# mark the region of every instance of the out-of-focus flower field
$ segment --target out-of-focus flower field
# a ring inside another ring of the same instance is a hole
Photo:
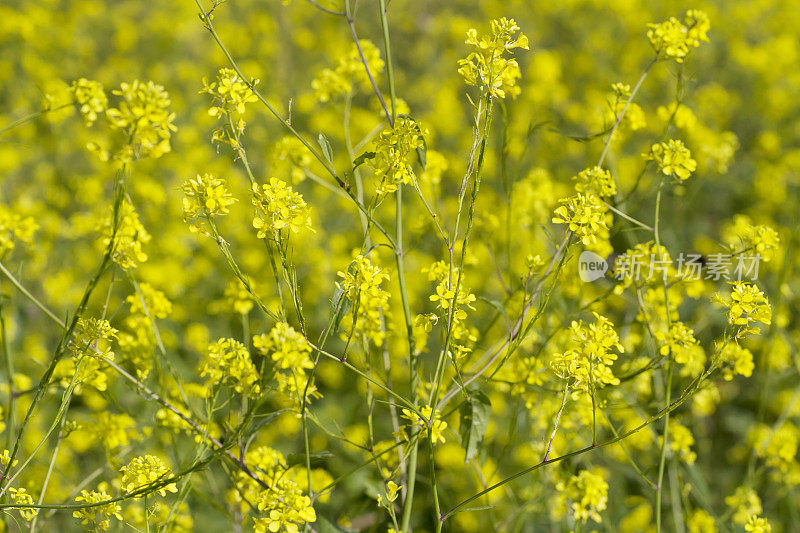
[[[722,2],[449,0],[255,0],[146,2],[130,0],[4,0],[0,5],[0,525],[4,531],[507,532],[559,531],[792,532],[800,520],[800,369],[798,217],[800,201],[800,10],[796,1],[737,0]]]

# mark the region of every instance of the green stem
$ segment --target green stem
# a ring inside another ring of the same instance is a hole
[[[666,455],[669,437],[668,432],[669,428],[670,414],[667,410],[664,419],[664,426],[661,447],[657,482],[656,497],[656,525],[657,533],[660,533],[661,529],[662,497],[663,482],[666,460]],[[659,262],[663,265],[663,255],[661,247],[660,232],[660,211],[664,177],[661,175],[656,200],[654,230],[655,241],[659,256]],[[673,374],[672,359],[671,354],[668,354],[666,374],[665,406],[670,405]],[[667,322],[666,326],[668,333],[671,327],[671,319],[670,315],[667,280],[665,275],[663,280],[666,316]]]

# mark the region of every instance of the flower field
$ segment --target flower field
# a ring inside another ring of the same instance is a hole
[[[595,2],[344,0],[4,0],[0,8],[0,304],[0,531],[230,532],[792,532],[800,520],[800,254],[800,11],[795,1]]]

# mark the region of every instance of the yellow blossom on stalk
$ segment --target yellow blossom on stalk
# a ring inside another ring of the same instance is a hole
[[[682,182],[689,178],[692,172],[696,171],[697,164],[695,160],[691,158],[691,152],[685,146],[681,140],[672,140],[652,145],[650,153],[647,157],[655,161],[659,169],[664,175],[673,177]]]
[[[190,231],[194,232],[207,233],[203,221],[214,217],[228,215],[230,206],[237,201],[229,191],[225,180],[209,174],[204,174],[186,180],[181,187],[184,194],[183,203],[183,220],[188,223]]]
[[[111,128],[120,132],[123,144],[113,157],[124,162],[146,157],[157,158],[170,151],[170,140],[172,133],[178,129],[173,123],[176,115],[168,110],[171,102],[168,94],[162,86],[150,81],[145,83],[136,80],[132,83],[122,83],[119,89],[111,92],[122,98],[116,108],[109,108],[106,112]]]
[[[771,526],[766,518],[754,514],[749,516],[745,525],[745,531],[752,533],[769,533],[772,531]]]
[[[576,180],[575,188],[578,193],[591,194],[601,197],[613,197],[617,191],[615,182],[609,171],[597,166],[582,171],[572,179]]]
[[[691,514],[687,522],[688,529],[690,533],[717,533],[717,530],[715,522],[712,516],[706,511],[702,509],[695,509]]]
[[[128,493],[134,492],[156,483],[165,481],[173,476],[171,469],[158,457],[149,454],[142,456],[134,457],[127,465],[119,468],[122,475],[121,484],[121,488]],[[175,483],[170,483],[161,486],[156,490],[161,496],[165,496],[167,491],[174,493],[178,490]],[[135,498],[141,498],[145,494],[139,494]]]
[[[516,97],[522,90],[517,86],[517,81],[521,76],[519,65],[516,59],[508,56],[508,52],[516,48],[529,49],[528,39],[520,30],[515,20],[504,17],[490,21],[491,35],[478,37],[477,29],[468,29],[466,43],[476,49],[464,59],[458,61],[458,71],[469,85],[477,86],[486,91],[494,98],[505,98],[506,94]]]
[[[593,245],[598,241],[598,237],[608,232],[607,219],[607,208],[598,197],[593,194],[587,194],[577,193],[576,195],[561,200],[562,205],[556,208],[551,222],[558,224],[567,224],[569,230],[573,232],[585,245]]]
[[[112,499],[112,497],[107,491],[110,489],[106,483],[101,483],[97,490],[90,491],[86,490],[82,490],[80,495],[75,498],[75,502],[84,502],[91,505],[74,511],[73,517],[80,519],[83,526],[90,526],[93,530],[107,531],[110,527],[110,519],[113,517],[120,521],[124,520],[121,514],[122,507],[116,502],[111,502],[101,505],[95,505]]]
[[[749,256],[758,255],[761,260],[768,262],[773,258],[780,245],[780,237],[778,233],[773,227],[763,224],[755,226],[749,216],[737,214],[730,223],[725,226],[722,232],[722,237],[733,253]]]
[[[272,154],[273,167],[276,167],[273,173],[283,176],[287,176],[292,184],[302,182],[306,177],[304,169],[310,167],[313,161],[313,157],[309,151],[301,141],[296,137],[291,135],[283,136],[276,144]]]
[[[570,503],[568,511],[573,517],[576,522],[585,523],[590,519],[598,523],[602,522],[601,512],[606,509],[608,498],[608,484],[605,479],[605,472],[599,469],[587,469],[571,477],[567,482],[561,481],[557,483],[556,488],[562,499],[562,505],[566,507]]]
[[[476,296],[469,291],[462,283],[459,287],[457,296],[453,287],[459,275],[459,269],[454,266],[452,281],[450,277],[449,268],[443,261],[437,261],[427,269],[429,280],[439,280],[434,293],[429,296],[429,300],[436,303],[436,310],[438,314],[422,315],[418,318],[417,323],[426,330],[430,331],[433,325],[441,319],[443,324],[447,324],[448,320],[452,320],[450,335],[452,341],[450,345],[450,355],[458,359],[470,353],[474,344],[477,340],[477,334],[473,329],[466,326],[467,313],[466,309],[475,310],[472,304],[476,301]]]
[[[615,122],[622,114],[624,109],[624,119],[620,125],[626,126],[632,131],[636,131],[643,128],[647,125],[645,113],[639,105],[634,102],[630,101],[631,93],[631,89],[629,85],[621,83],[616,83],[612,85],[613,100],[610,106],[612,115],[610,122]]]
[[[717,293],[712,300],[720,303],[728,309],[728,324],[738,328],[737,337],[751,333],[756,334],[760,333],[760,328],[752,325],[758,322],[769,326],[772,319],[772,311],[768,300],[762,291],[755,285],[747,282],[736,281],[731,283],[732,290],[728,298]]]
[[[351,44],[348,52],[340,57],[335,68],[326,68],[313,80],[311,85],[317,99],[324,103],[334,97],[350,93],[356,84],[360,85],[362,89],[372,91],[372,86],[363,62],[365,62],[374,80],[384,70],[384,62],[380,55],[380,51],[369,39],[360,39],[357,47],[355,43]],[[360,57],[363,52],[364,60]]]
[[[796,460],[796,456],[800,442],[800,429],[791,423],[787,422],[775,429],[765,424],[760,424],[753,427],[749,430],[748,440],[758,457],[764,459],[767,465],[778,470],[785,479],[797,474],[798,464]]]
[[[258,238],[274,238],[277,233],[286,228],[290,229],[292,233],[297,233],[304,229],[313,230],[311,224],[310,209],[301,195],[285,182],[276,178],[270,178],[269,182],[261,185],[254,184],[252,190],[253,194],[252,201],[256,209],[252,224],[257,231]]]
[[[373,147],[374,152],[364,155],[369,157],[369,163],[374,170],[379,182],[376,188],[376,193],[380,196],[396,191],[398,184],[412,184],[414,180],[413,172],[409,158],[414,156],[417,149],[424,145],[424,132],[413,119],[399,116],[392,127],[387,127],[376,137]]]
[[[211,94],[214,104],[207,110],[209,115],[217,117],[233,113],[244,114],[246,104],[259,100],[248,83],[239,76],[233,68],[220,68],[215,81],[209,83],[207,77],[202,79],[204,88],[199,92]],[[254,80],[253,85],[257,84],[259,80]]]
[[[691,50],[698,47],[703,42],[708,42],[707,32],[711,29],[708,17],[704,12],[697,10],[688,10],[685,16],[684,23],[673,17],[664,22],[648,24],[647,37],[656,53],[669,59],[673,59],[681,64]]]
[[[28,244],[32,243],[34,234],[39,227],[33,217],[24,217],[16,213],[4,205],[0,205],[0,258],[6,253],[14,249],[17,241]]]
[[[80,107],[80,112],[87,126],[92,126],[99,116],[106,112],[108,105],[108,98],[101,83],[93,80],[89,80],[85,78],[81,78],[72,82],[70,90],[76,102]]]
[[[69,346],[70,351],[75,358],[84,355],[96,355],[112,359],[114,355],[110,347],[111,341],[116,338],[118,331],[109,324],[108,320],[91,318],[87,319],[80,318],[75,328],[73,339]]]
[[[261,334],[253,338],[253,346],[261,353],[265,355],[271,354],[271,358],[281,370],[291,369],[298,370],[313,368],[313,364],[309,356],[312,349],[305,337],[287,323],[278,322],[268,334]]]
[[[275,533],[280,532],[297,533],[304,524],[316,522],[316,514],[310,498],[303,493],[303,489],[293,478],[307,478],[305,470],[297,476],[290,475],[285,458],[280,452],[265,446],[251,447],[245,455],[244,462],[251,471],[258,472],[259,478],[265,481],[269,488],[265,488],[241,470],[236,473],[236,486],[230,493],[232,501],[240,505],[242,513],[252,512],[255,505],[261,516],[253,516],[254,530],[258,533]]]
[[[761,500],[755,491],[750,487],[738,486],[733,495],[727,496],[724,501],[727,506],[734,510],[733,520],[736,524],[744,525],[749,517],[753,515],[757,515],[761,514],[763,510]]]
[[[112,234],[114,238],[114,245],[112,253],[112,260],[125,270],[136,268],[139,264],[147,261],[148,256],[143,249],[144,245],[151,240],[151,236],[146,230],[140,221],[139,216],[134,207],[127,199],[120,202],[116,232],[114,234],[114,217],[112,213],[107,220],[103,228],[102,239],[102,246],[107,247],[111,241]]]
[[[359,254],[354,260],[346,272],[338,272],[338,276],[343,279],[336,284],[346,297],[357,309],[353,312],[347,312],[345,319],[348,327],[365,336],[377,345],[383,341],[385,334],[382,328],[382,317],[388,309],[389,293],[381,288],[383,281],[389,280],[389,274],[383,269],[372,263],[368,257]],[[355,316],[355,323],[353,323],[353,316]]]
[[[20,488],[18,489],[13,487],[8,489],[9,496],[12,502],[17,505],[34,505],[34,498],[29,494],[25,488]],[[38,515],[39,510],[37,508],[27,507],[17,509],[21,517],[27,521],[30,521]]]
[[[256,396],[260,395],[259,376],[258,372],[253,364],[246,346],[240,342],[230,338],[222,338],[209,345],[206,356],[200,367],[200,376],[207,378],[208,393],[210,394],[211,388],[222,383],[230,384],[239,393],[245,393],[250,396]]]
[[[135,315],[149,316],[153,319],[164,319],[172,313],[173,305],[162,291],[156,289],[146,282],[141,282],[139,286],[141,297],[138,293],[129,295],[125,300],[130,306],[130,312]]]
[[[669,424],[669,446],[673,453],[677,455],[682,461],[688,464],[693,464],[697,458],[697,454],[690,448],[695,444],[695,440],[689,429],[686,426],[674,421]]]
[[[116,414],[102,412],[97,415],[96,422],[89,427],[89,432],[102,442],[105,448],[110,451],[116,450],[130,443],[130,438],[138,436],[135,430],[136,423],[130,416],[124,413]]]
[[[430,406],[424,406],[420,408],[420,412],[424,418],[420,417],[418,414],[408,409],[402,409],[403,417],[409,420],[412,426],[416,426],[421,430],[428,432],[431,440],[432,445],[438,442],[445,443],[444,431],[448,426],[447,422],[442,420],[438,411],[435,414]]]
[[[557,376],[571,381],[573,390],[588,393],[594,388],[608,384],[613,385],[619,384],[619,379],[614,376],[611,368],[618,355],[611,350],[615,349],[622,354],[624,350],[612,323],[606,318],[594,312],[595,322],[587,325],[582,321],[572,321],[570,328],[570,341],[572,348],[562,353],[553,355],[549,366]]]
[[[723,364],[723,376],[726,381],[731,381],[736,374],[740,375],[744,377],[750,377],[754,369],[753,355],[751,351],[734,342],[730,342],[725,345],[720,354],[720,359]]]
[[[672,323],[668,332],[662,331],[655,331],[655,337],[661,342],[660,353],[665,356],[671,354],[675,361],[682,364],[691,359],[695,348],[700,343],[695,339],[693,330],[689,328],[682,322],[677,321]]]
[[[254,301],[251,293],[243,283],[238,278],[228,283],[224,291],[224,304],[227,308],[231,309],[237,313],[244,315],[248,314],[254,306]],[[254,282],[249,279],[251,290],[254,286]]]
[[[254,518],[254,533],[262,533],[284,531],[288,533],[298,533],[301,525],[316,522],[316,513],[308,496],[303,494],[296,482],[283,478],[278,478],[269,489],[261,491],[257,500],[257,509],[266,516]]]

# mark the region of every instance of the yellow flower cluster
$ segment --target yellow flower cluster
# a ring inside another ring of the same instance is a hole
[[[20,505],[34,505],[34,498],[29,494],[25,488],[14,488],[12,487],[7,490],[11,501],[15,504]],[[32,507],[20,507],[18,510],[21,517],[26,521],[30,521],[38,515],[39,509]]]
[[[478,38],[477,29],[468,29],[466,43],[476,49],[464,59],[458,61],[458,70],[468,85],[476,86],[485,91],[493,98],[505,98],[507,94],[516,97],[521,91],[516,81],[521,77],[519,65],[516,59],[509,57],[508,52],[516,48],[529,49],[528,39],[520,30],[515,20],[504,17],[490,21],[491,35]]]
[[[750,255],[758,255],[761,260],[769,262],[780,248],[780,236],[774,228],[765,224],[754,224],[749,216],[737,213],[729,224],[723,229],[722,234],[723,239],[730,248],[732,253]]]
[[[673,453],[677,455],[681,461],[692,465],[697,459],[697,455],[692,449],[695,443],[695,440],[689,428],[675,421],[671,421],[669,427],[669,446]]]
[[[80,392],[80,384],[87,384],[100,391],[106,390],[109,376],[107,365],[101,358],[114,359],[114,354],[111,350],[111,342],[117,337],[118,331],[109,325],[108,321],[94,318],[86,319],[81,318],[76,325],[72,340],[68,346],[68,350],[71,356],[60,360],[55,368],[54,375],[60,378],[62,386],[68,387],[74,378]]]
[[[594,166],[580,172],[572,179],[576,181],[575,189],[578,193],[582,193],[588,195],[594,195],[598,197],[612,197],[616,194],[617,190],[615,181],[608,170],[605,170],[598,166]]]
[[[161,458],[148,454],[147,455],[134,457],[128,464],[120,468],[120,472],[122,475],[120,487],[126,492],[131,493],[158,484],[158,489],[154,490],[162,496],[166,496],[167,491],[174,493],[178,490],[175,482],[164,483],[173,476],[172,471]],[[136,496],[142,498],[143,494]]]
[[[598,523],[602,522],[601,512],[606,509],[608,500],[608,484],[605,479],[605,473],[600,469],[584,469],[578,474],[570,477],[566,482],[562,481],[557,483],[556,488],[562,498],[562,505],[566,506],[569,501],[569,512],[576,522],[585,523],[590,519]]]
[[[34,235],[39,226],[35,221],[33,217],[26,216],[22,216],[4,205],[0,205],[0,258],[15,248],[17,241],[28,244],[32,243]]]
[[[124,198],[120,203],[116,226],[113,211],[108,218],[103,227],[101,242],[104,247],[108,246],[113,239],[112,260],[118,265],[125,270],[137,268],[139,264],[147,261],[148,257],[143,248],[152,238],[140,221],[139,215],[131,202]]]
[[[445,443],[444,431],[448,428],[448,423],[441,419],[441,415],[438,411],[434,413],[430,406],[424,406],[419,409],[422,416],[408,409],[402,409],[403,417],[409,420],[410,426],[415,426],[428,435],[433,445],[438,442]]]
[[[376,137],[370,164],[373,168],[379,181],[375,191],[380,197],[396,191],[398,184],[414,184],[414,175],[409,158],[414,156],[416,150],[424,145],[423,132],[415,121],[406,117],[398,117],[393,127],[387,127]]]
[[[212,132],[212,142],[222,142],[228,144],[236,150],[240,149],[239,136],[244,132],[245,124],[242,116],[245,112],[246,104],[257,101],[257,97],[249,83],[241,78],[233,68],[221,68],[214,82],[209,83],[207,78],[203,77],[203,89],[199,92],[211,94],[212,100],[212,105],[208,110],[209,115],[222,120],[223,124]],[[252,80],[252,87],[258,84],[259,80]]]
[[[296,533],[306,524],[315,522],[317,517],[310,498],[304,494],[300,481],[308,478],[305,471],[288,470],[284,456],[279,452],[267,446],[257,446],[247,451],[243,462],[270,487],[265,489],[256,481],[242,472],[237,473],[236,488],[231,491],[231,498],[240,505],[243,514],[253,511],[254,506],[262,516],[253,516],[254,531],[258,533]]]
[[[108,105],[108,98],[101,83],[93,80],[89,80],[85,78],[80,78],[72,83],[70,89],[74,98],[76,103],[80,106],[80,111],[87,126],[92,126],[99,116],[106,112]]]
[[[245,113],[245,104],[257,101],[257,97],[248,84],[231,68],[221,68],[214,82],[209,83],[207,78],[203,78],[203,88],[200,92],[212,95],[214,105],[208,109],[208,114],[214,117],[222,117],[235,113],[241,115]],[[257,84],[259,80],[254,80],[253,85]]]
[[[209,174],[198,175],[194,178],[186,179],[181,188],[184,194],[183,203],[183,220],[188,223],[190,231],[205,234],[209,233],[204,223],[214,217],[226,215],[229,213],[229,208],[236,200],[229,191],[225,180]]]
[[[669,331],[660,330],[655,332],[655,336],[661,342],[660,353],[665,356],[671,354],[674,360],[679,363],[684,364],[696,358],[696,349],[702,351],[702,347],[694,336],[694,331],[683,323],[684,322],[676,321],[671,324]]]
[[[212,388],[224,383],[232,386],[236,392],[255,397],[260,395],[259,374],[252,361],[247,347],[243,343],[230,338],[222,338],[209,345],[203,362],[200,367],[200,376],[206,378],[207,395],[211,395]]]
[[[673,17],[666,21],[655,24],[648,24],[647,37],[656,53],[669,59],[673,59],[681,64],[691,50],[698,47],[703,42],[708,42],[707,32],[710,28],[709,18],[704,12],[697,10],[688,10],[683,23]]]
[[[254,184],[252,188],[252,201],[256,209],[252,224],[257,231],[258,238],[280,239],[282,229],[290,229],[292,233],[298,233],[304,229],[312,230],[310,209],[301,195],[285,182],[277,178],[270,178],[269,182],[262,185]]]
[[[355,309],[346,315],[345,322],[347,329],[379,345],[383,342],[385,334],[382,322],[385,315],[388,310],[389,293],[382,288],[381,284],[389,279],[389,274],[385,270],[371,262],[369,258],[363,255],[358,255],[353,261],[346,272],[339,271],[338,276],[343,279],[336,284]]]
[[[147,377],[153,365],[153,350],[158,342],[155,335],[155,320],[165,318],[171,314],[173,308],[172,303],[163,292],[153,287],[148,283],[144,282],[139,285],[139,291],[128,296],[125,301],[130,305],[130,314],[123,320],[117,341],[121,358],[132,364],[140,378]]]
[[[611,350],[615,349],[621,353],[624,351],[613,325],[608,319],[594,312],[595,321],[588,325],[582,321],[573,321],[570,326],[570,349],[552,356],[550,366],[554,373],[562,379],[570,380],[572,389],[578,392],[593,393],[594,389],[608,384],[615,385],[619,383],[619,379],[614,376],[611,368],[618,355]]]
[[[90,528],[96,531],[108,531],[110,528],[110,519],[115,518],[120,521],[124,520],[121,514],[122,509],[119,503],[113,502],[103,504],[101,503],[112,499],[112,497],[107,491],[110,489],[106,483],[101,483],[97,490],[82,490],[80,494],[75,499],[76,502],[84,502],[91,505],[74,511],[72,516],[81,520],[81,524]]]
[[[278,322],[268,334],[263,334],[253,337],[253,345],[260,354],[270,357],[276,366],[279,389],[288,397],[302,402],[304,392],[309,397],[317,395],[314,384],[308,382],[309,378],[306,371],[315,367],[310,357],[312,349],[306,338],[287,323]]]
[[[451,340],[450,348],[456,360],[460,359],[472,351],[473,344],[477,339],[477,331],[466,326],[467,313],[466,309],[475,310],[472,304],[476,301],[476,296],[463,286],[463,279],[457,295],[454,286],[459,275],[459,269],[454,266],[451,280],[449,268],[443,261],[438,261],[428,268],[428,280],[437,282],[435,293],[429,296],[430,301],[436,303],[436,313],[429,315],[421,315],[417,317],[417,322],[422,325],[426,331],[430,331],[433,325],[441,321],[445,325],[450,318],[452,322],[450,334]]]
[[[370,41],[366,39],[360,39],[357,46],[353,43],[346,54],[342,55],[334,69],[326,68],[313,80],[311,86],[314,91],[317,100],[321,102],[327,102],[333,98],[351,93],[357,83],[365,90],[371,90],[372,86],[366,71],[365,64],[374,78],[384,70],[384,63],[377,47]],[[364,57],[364,62],[361,57],[362,52]]]
[[[151,81],[145,82],[137,80],[131,83],[122,83],[118,89],[111,92],[120,98],[116,107],[108,108],[105,114],[110,128],[118,133],[119,137],[112,148],[104,148],[96,142],[89,143],[88,148],[97,153],[101,160],[114,159],[124,163],[143,158],[158,158],[171,150],[170,141],[173,132],[177,131],[177,127],[173,124],[176,115],[170,111],[171,100],[164,87]]]
[[[573,196],[560,200],[561,205],[555,209],[552,222],[558,224],[566,224],[569,230],[579,238],[583,244],[588,246],[596,244],[601,239],[607,238],[609,229],[608,225],[607,208],[598,197],[593,194],[586,194],[578,193]]]
[[[767,298],[764,294],[756,285],[746,282],[737,281],[731,282],[732,288],[729,297],[724,297],[718,293],[713,299],[720,303],[728,309],[728,324],[737,327],[737,336],[752,333],[757,335],[761,329],[752,324],[759,323],[770,325],[772,318],[772,311]]]
[[[648,158],[655,161],[659,169],[664,175],[673,177],[678,181],[682,182],[689,178],[696,169],[697,165],[696,161],[691,157],[691,152],[685,146],[681,140],[672,140],[652,145]]]

